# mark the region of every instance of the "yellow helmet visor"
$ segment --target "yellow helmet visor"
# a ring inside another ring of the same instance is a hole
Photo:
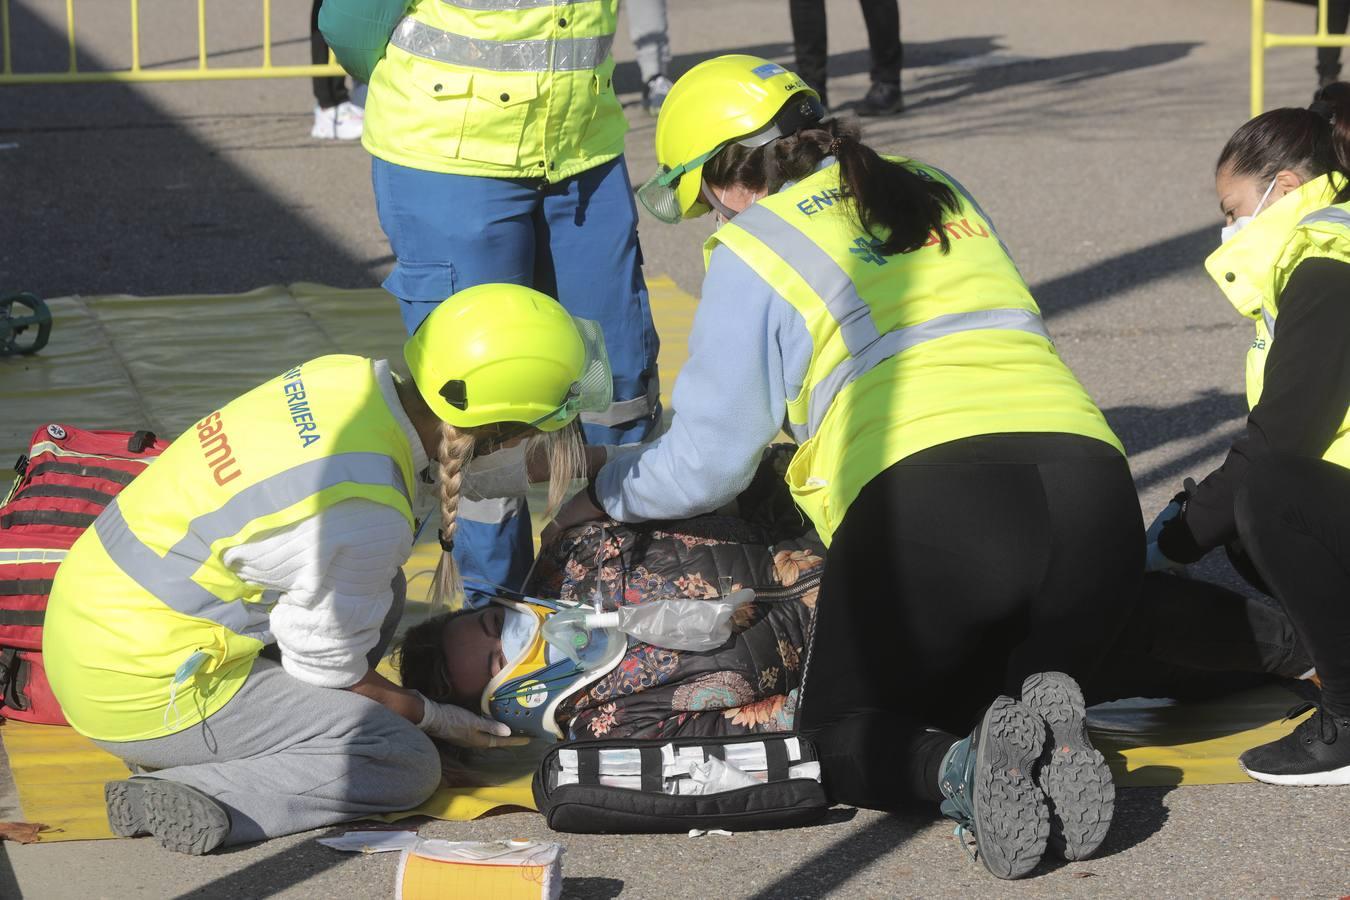
[[[597,322],[574,317],[574,322],[582,339],[585,350],[585,361],[577,380],[570,385],[566,395],[554,410],[528,423],[529,426],[547,432],[558,430],[568,424],[581,412],[601,412],[607,410],[613,403],[613,377],[601,328]]]

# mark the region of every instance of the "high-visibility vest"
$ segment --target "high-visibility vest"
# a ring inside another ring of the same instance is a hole
[[[237,577],[222,561],[224,552],[270,530],[293,525],[345,499],[362,498],[396,508],[412,523],[411,500],[415,487],[411,445],[386,401],[369,359],[337,355],[317,358],[267,382],[205,417],[184,433],[107,507],[70,550],[55,577],[45,624],[43,649],[48,678],[67,718],[78,731],[97,740],[130,741],[163,736],[191,726],[220,709],[239,689],[260,650],[271,641],[268,616],[277,596]],[[200,650],[200,667],[175,685],[175,673]]]
[[[1262,396],[1265,364],[1276,335],[1280,296],[1295,268],[1307,258],[1328,258],[1350,263],[1350,203],[1334,204],[1334,197],[1345,180],[1324,176],[1306,182],[1255,217],[1245,228],[1209,256],[1204,265],[1235,309],[1255,322],[1256,335],[1246,358],[1246,390],[1249,408],[1254,408]],[[1350,409],[1321,458],[1350,469]]]
[[[705,261],[717,244],[727,246],[798,311],[812,340],[812,354],[800,394],[788,402],[788,421],[806,434],[785,475],[794,496],[827,544],[862,487],[887,467],[916,452],[960,438],[993,433],[1048,432],[1084,435],[1123,449],[1096,406],[1054,349],[1031,295],[988,218],[963,187],[941,171],[907,160],[894,160],[955,189],[961,205],[942,223],[952,249],[943,255],[936,232],[914,252],[882,257],[878,239],[861,229],[853,203],[841,195],[839,166],[832,165],[748,208],[715,232],[705,247]]]
[[[365,112],[363,143],[370,153],[389,162],[426,171],[507,178],[540,177],[556,182],[611,160],[621,154],[627,122],[613,88],[614,61],[611,52],[619,0],[582,0],[560,4],[547,0],[415,0],[390,39],[384,59],[376,66],[370,83]]]

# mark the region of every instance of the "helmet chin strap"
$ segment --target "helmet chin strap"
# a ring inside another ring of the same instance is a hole
[[[720,219],[719,224],[729,221],[735,217],[739,211],[731,209],[724,201],[725,189],[720,196],[713,187],[704,180],[702,184],[703,188],[702,193],[704,197]],[[752,195],[752,203],[760,199],[760,195]]]

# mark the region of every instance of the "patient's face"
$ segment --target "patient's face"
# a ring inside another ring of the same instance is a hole
[[[479,610],[454,617],[447,622],[443,635],[443,650],[450,682],[452,702],[464,708],[479,710],[482,692],[490,681],[507,663],[502,652],[501,634],[505,615],[504,607],[493,604]]]

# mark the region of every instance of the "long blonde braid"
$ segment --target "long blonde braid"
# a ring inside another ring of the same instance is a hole
[[[476,437],[472,430],[461,430],[441,421],[439,428],[438,462],[439,468],[439,493],[441,508],[441,522],[440,537],[443,550],[437,565],[431,589],[432,610],[450,608],[462,589],[461,581],[457,566],[450,551],[457,528],[457,520],[463,469],[473,455]]]

